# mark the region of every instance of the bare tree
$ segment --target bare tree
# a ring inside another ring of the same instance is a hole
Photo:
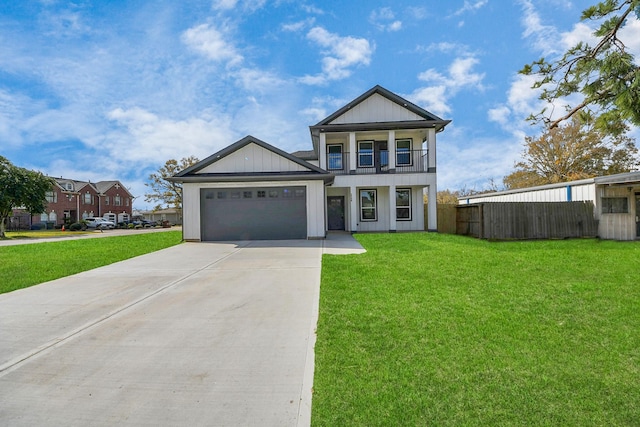
[[[170,181],[167,179],[173,176],[179,172],[195,164],[200,160],[194,156],[190,156],[179,161],[172,159],[168,160],[157,172],[153,173],[149,176],[149,182],[144,185],[150,188],[151,192],[145,194],[145,201],[158,203],[154,209],[159,209],[173,207],[177,209],[182,209],[182,184]]]

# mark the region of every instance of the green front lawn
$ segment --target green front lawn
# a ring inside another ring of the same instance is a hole
[[[617,426],[640,425],[640,243],[584,240],[508,242],[494,243],[458,236],[421,234],[369,234],[356,236],[368,252],[362,255],[324,256],[323,260],[312,418],[314,426]]]
[[[80,235],[85,234],[90,234],[94,232],[93,230],[85,231],[76,231],[46,230],[22,230],[20,231],[7,231],[5,234],[7,239],[28,239],[47,238],[68,237]]]
[[[62,239],[58,242],[50,242],[0,247],[0,293],[8,292],[70,275],[140,255],[156,251],[180,243],[182,238],[181,231],[170,231],[166,232],[76,240],[66,240]]]

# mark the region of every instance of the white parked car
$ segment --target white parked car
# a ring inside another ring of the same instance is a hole
[[[100,217],[89,217],[85,219],[88,228],[89,228],[115,229],[115,225],[113,222]]]

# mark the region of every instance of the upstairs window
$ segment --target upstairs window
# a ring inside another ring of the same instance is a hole
[[[411,139],[401,139],[396,141],[396,165],[401,166],[407,166],[412,164],[411,147],[412,143]]]
[[[88,192],[83,195],[83,203],[86,204],[93,204],[92,201],[92,195]]]
[[[57,192],[55,191],[49,191],[47,192],[46,193],[46,201],[49,203],[57,203]]]
[[[109,205],[109,200],[110,200],[109,196],[105,196],[105,205]]]
[[[374,141],[358,141],[358,167],[374,167]]]
[[[396,189],[396,219],[400,221],[411,221],[412,217],[411,206],[411,189]]]
[[[117,196],[114,196],[114,205],[117,206],[121,206],[122,204],[121,197],[119,195],[115,195]]]
[[[342,144],[333,144],[327,146],[327,158],[328,170],[343,170],[343,165]]]

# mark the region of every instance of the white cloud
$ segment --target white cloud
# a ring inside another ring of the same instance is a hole
[[[407,14],[414,20],[421,20],[426,18],[431,15],[426,7],[408,7],[406,10]]]
[[[568,32],[564,32],[560,34],[560,40],[561,50],[566,50],[575,46],[580,42],[586,42],[590,45],[593,46],[597,43],[596,38],[593,34],[594,29],[582,22],[575,24],[572,30]]]
[[[183,33],[181,38],[183,42],[192,49],[199,52],[215,62],[227,62],[228,65],[235,65],[243,61],[243,57],[237,51],[233,44],[227,41],[223,32],[209,24],[202,24],[187,30]]]
[[[558,46],[561,38],[555,27],[543,24],[542,21],[531,0],[521,0],[523,11],[522,23],[524,27],[523,37],[533,39],[534,48],[542,52],[544,56],[558,52]]]
[[[214,0],[212,3],[212,9],[215,10],[230,10],[236,7],[238,0]]]
[[[509,122],[509,118],[511,114],[511,110],[507,106],[504,105],[494,108],[488,110],[488,116],[489,120],[497,123],[505,127]]]
[[[40,17],[41,23],[45,29],[45,33],[50,36],[57,37],[73,37],[80,36],[91,31],[91,28],[85,23],[81,14],[80,13],[67,10],[56,13],[43,13]]]
[[[391,32],[398,31],[402,28],[402,21],[396,19],[395,14],[390,7],[384,7],[382,8],[376,9],[371,12],[369,18],[369,22],[373,24],[377,28],[382,31],[387,31]]]
[[[620,38],[625,44],[630,53],[634,55],[636,64],[640,65],[640,19],[630,19],[624,27],[620,30],[619,35]]]
[[[291,23],[287,24],[282,24],[280,28],[284,31],[293,32],[298,32],[303,30],[306,28],[313,26],[315,22],[315,18],[312,17],[304,20]]]
[[[429,69],[423,72],[418,75],[419,80],[426,82],[428,86],[415,90],[412,94],[407,96],[414,102],[423,106],[428,110],[438,115],[443,115],[450,114],[452,110],[449,104],[449,100],[461,90],[470,88],[471,89],[484,91],[483,81],[486,74],[473,72],[473,68],[479,63],[479,60],[473,56],[457,57],[449,66],[447,74],[445,75],[433,69]]]
[[[237,80],[241,85],[243,89],[249,92],[255,92],[262,93],[272,91],[286,82],[275,74],[270,72],[256,69],[243,68],[236,73]]]
[[[465,0],[464,3],[463,7],[459,9],[453,13],[453,16],[458,16],[463,14],[467,12],[474,12],[478,10],[484,6],[488,3],[488,0],[479,0],[473,3],[472,3],[467,0]]]
[[[301,9],[307,13],[319,15],[323,15],[325,12],[321,9],[313,5],[306,4],[302,4],[301,6],[300,4]]]
[[[351,68],[364,65],[369,65],[373,51],[376,49],[366,39],[347,36],[343,37],[328,31],[321,27],[314,27],[307,33],[307,38],[324,48],[322,61],[322,74],[318,74],[314,76],[307,75],[299,80],[303,83],[313,85],[324,84],[330,81],[343,79],[350,76],[352,72]]]
[[[127,109],[117,108],[109,112],[107,118],[116,123],[119,128],[107,135],[104,141],[93,140],[92,144],[103,148],[114,158],[125,159],[129,162],[133,162],[143,165],[162,163],[171,158],[178,158],[194,155],[201,158],[207,156],[232,142],[237,135],[231,128],[232,120],[224,114],[209,112],[202,112],[199,116],[176,120],[161,117],[142,108],[135,107]]]

